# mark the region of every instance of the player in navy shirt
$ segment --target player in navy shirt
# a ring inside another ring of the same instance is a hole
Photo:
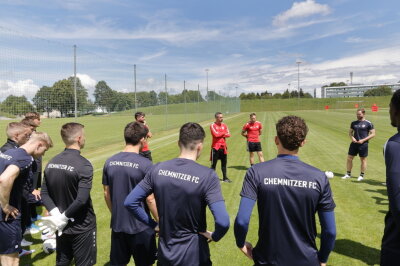
[[[397,127],[398,133],[394,135],[385,143],[384,150],[384,155],[386,167],[386,177],[387,191],[389,202],[389,209],[385,218],[385,227],[382,241],[381,256],[381,265],[383,266],[398,265],[400,261],[400,156],[399,152],[400,148],[400,90],[397,90],[392,96],[390,104],[390,118],[392,126]]]
[[[121,152],[114,155],[106,161],[103,170],[103,181],[105,201],[111,213],[111,230],[112,228],[111,241],[110,265],[127,265],[132,255],[137,266],[141,265],[146,266],[151,265],[155,262],[157,249],[154,229],[139,221],[125,208],[124,203],[125,199],[135,186],[141,181],[152,166],[151,160],[139,155],[139,151],[144,144],[148,130],[142,123],[136,122],[132,122],[127,125],[124,130],[124,136],[126,144],[125,149]],[[147,199],[147,204],[158,221],[156,206],[154,196],[150,195]],[[145,208],[144,201],[141,206]]]
[[[365,111],[363,108],[357,110],[357,120],[351,123],[349,132],[349,136],[352,142],[349,147],[348,155],[347,160],[347,173],[341,179],[346,179],[351,178],[351,173],[353,162],[354,157],[358,154],[360,158],[361,162],[361,171],[360,175],[357,180],[362,181],[363,180],[367,165],[368,147],[368,141],[375,136],[375,130],[373,124],[369,121],[365,119]]]
[[[305,139],[308,129],[303,119],[295,116],[287,116],[278,121],[276,126],[277,134],[275,141],[278,148],[278,155],[275,159],[252,166],[247,172],[243,184],[239,209],[235,222],[235,236],[237,245],[245,255],[254,260],[255,265],[292,265],[301,266],[324,265],[328,258],[329,253],[333,249],[335,237],[335,225],[334,212],[335,204],[332,198],[331,190],[328,180],[323,172],[299,160],[298,151],[305,143]],[[251,244],[245,241],[251,214],[256,201],[258,202],[259,224],[258,241],[254,249]],[[315,220],[315,213],[318,212],[321,223],[321,247],[319,253],[316,246],[315,239],[317,234]]]
[[[92,186],[93,172],[93,168],[90,162],[80,154],[85,144],[84,125],[77,123],[67,123],[62,126],[61,131],[61,136],[66,148],[60,153],[50,160],[45,169],[44,174],[44,180],[42,186],[42,197],[43,203],[51,215],[43,218],[40,224],[42,230],[51,234],[58,231],[56,238],[56,265],[70,265],[73,259],[76,266],[85,266],[94,265],[96,261],[97,246],[96,245],[96,217],[93,208],[90,193]]]
[[[158,224],[151,219],[141,206],[144,198],[154,192],[159,216],[159,234],[158,265],[180,265],[184,266],[211,265],[209,246],[207,242],[211,240],[218,241],[225,235],[229,227],[229,219],[221,192],[219,179],[213,170],[195,162],[198,158],[203,148],[203,143],[205,136],[204,130],[198,123],[186,123],[181,127],[179,137],[180,157],[156,164],[134,190],[130,193],[125,202],[125,206],[140,220],[156,228]],[[206,208],[207,204],[211,210],[215,220],[215,232],[207,232],[206,215]]]
[[[18,253],[21,248],[20,246],[22,238],[21,223],[21,203],[24,184],[32,173],[31,167],[33,160],[32,156],[36,158],[43,155],[53,144],[50,138],[46,133],[38,132],[32,134],[30,140],[19,148],[11,149],[4,153],[0,153],[0,228],[0,265],[18,265],[19,261]]]

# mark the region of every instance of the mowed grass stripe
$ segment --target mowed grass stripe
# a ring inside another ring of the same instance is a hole
[[[377,129],[377,136],[370,143],[369,164],[365,182],[359,183],[353,180],[341,180],[339,175],[344,174],[349,139],[347,134],[351,121],[355,120],[355,110],[276,112],[257,112],[258,120],[263,122],[264,130],[261,140],[265,159],[276,158],[275,131],[275,124],[283,115],[294,114],[304,117],[310,128],[308,142],[300,153],[300,159],[323,170],[329,170],[339,174],[330,181],[337,206],[336,215],[338,235],[335,249],[330,258],[329,265],[370,265],[379,263],[379,250],[383,227],[384,213],[387,209],[387,199],[385,187],[381,184],[384,180],[384,164],[382,154],[382,147],[385,140],[396,131],[389,125],[387,112],[372,115],[367,111],[367,119],[371,120]],[[234,183],[221,183],[222,190],[231,220],[231,227],[226,236],[218,243],[211,243],[210,247],[214,265],[252,265],[251,261],[244,257],[236,247],[233,232],[233,224],[240,200],[239,195],[246,170],[249,166],[248,153],[245,148],[245,140],[240,134],[242,126],[248,119],[249,113],[243,113],[231,118],[227,117],[225,121],[230,129],[232,137],[228,139],[229,152],[228,159],[228,175]],[[87,125],[88,145],[82,153],[89,158],[96,158],[93,163],[95,169],[102,169],[105,159],[123,148],[122,134],[124,125],[133,118],[113,116],[111,120],[95,119],[89,121],[97,125]],[[96,171],[93,186],[92,197],[98,223],[98,265],[103,265],[108,262],[110,244],[109,213],[104,202],[101,181],[101,171]],[[166,131],[158,131],[151,143],[155,162],[174,158],[180,152],[176,143],[178,128]],[[30,259],[24,258],[21,265],[31,264],[36,265],[54,265],[55,255],[45,256],[37,251]],[[211,116],[204,126],[207,136],[199,163],[210,167],[209,155],[211,142],[208,124],[213,120]],[[255,244],[257,238],[258,222],[257,208],[254,207],[247,239]],[[59,126],[64,122],[50,124],[45,121],[43,127],[58,135]],[[148,116],[150,126],[163,123],[163,118]],[[359,159],[355,157],[353,175],[359,175]],[[212,215],[208,212],[208,226],[211,231],[214,227]],[[41,250],[40,241],[35,240],[35,245],[30,248]],[[221,177],[220,161],[217,166],[217,174]],[[57,150],[48,154],[58,153],[63,145],[57,145]],[[102,130],[109,121],[110,130]],[[177,120],[182,121],[182,114]],[[174,119],[172,114],[168,119]],[[163,138],[161,142],[155,140]],[[106,133],[113,136],[105,136]]]

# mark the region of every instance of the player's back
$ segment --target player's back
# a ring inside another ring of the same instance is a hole
[[[214,202],[223,200],[220,191],[220,187],[219,180],[214,171],[191,160],[181,158],[177,158],[172,160],[160,163],[156,165],[152,168],[151,173],[153,176],[155,198],[160,219],[159,262],[174,265],[197,265],[202,262],[208,262],[209,254],[209,250],[206,238],[197,233],[206,231],[206,207],[208,202]]]
[[[92,188],[93,168],[91,164],[87,159],[80,155],[80,151],[73,149],[65,149],[65,150],[50,160],[45,169],[44,174],[44,183],[41,190],[45,193],[44,197],[50,197],[54,204],[59,208],[60,212],[66,211],[77,198],[79,188],[90,189]],[[90,195],[88,199],[74,216],[74,222],[68,224],[66,228],[63,232],[68,234],[72,234],[85,232],[95,227],[95,216]]]
[[[116,154],[107,160],[104,166],[103,173],[103,185],[109,186],[110,190],[112,206],[111,228],[112,228],[114,232],[123,232],[129,234],[135,234],[143,231],[149,228],[148,226],[134,218],[124,206],[124,201],[127,196],[145,176],[152,166],[151,161],[136,153],[128,152],[121,152]],[[141,205],[147,210],[144,203]]]
[[[316,234],[315,215],[318,210],[332,210],[335,206],[331,196],[329,183],[323,172],[298,160],[295,156],[282,156],[267,162],[258,164],[252,167],[247,174],[252,176],[254,186],[258,187],[257,199],[260,223],[259,228],[259,240],[253,252],[254,259],[261,263],[269,263],[273,265],[319,265],[315,240]]]

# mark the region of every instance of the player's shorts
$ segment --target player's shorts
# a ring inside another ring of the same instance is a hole
[[[139,152],[139,154],[148,159],[151,161],[152,161],[152,157],[151,152],[150,150],[146,151],[143,151]]]
[[[368,155],[368,143],[366,142],[362,144],[355,143],[351,143],[349,148],[348,155],[355,156],[359,155],[359,157],[367,157]]]
[[[96,264],[97,249],[96,238],[96,227],[86,232],[79,234],[62,234],[61,236],[57,236],[56,241],[56,265],[71,265],[72,260],[75,258],[75,266],[88,266]]]
[[[121,232],[116,232],[112,231],[111,238],[110,265],[126,265],[130,262],[130,257],[132,256],[136,265],[140,266],[143,265],[145,266],[154,264],[156,258],[157,250],[155,236],[155,231],[150,228],[136,234],[129,234]]]
[[[0,221],[0,254],[9,254],[18,253],[21,249],[20,245],[22,240],[21,222],[19,219],[15,220],[14,219],[6,222],[4,221]]]
[[[247,142],[247,151],[250,152],[258,152],[262,151],[261,143],[259,142]]]

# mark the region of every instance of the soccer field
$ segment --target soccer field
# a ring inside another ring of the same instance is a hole
[[[257,112],[257,119],[264,124],[262,139],[264,156],[267,160],[275,157],[277,152],[274,141],[276,121],[283,116],[293,114],[303,117],[307,122],[309,129],[307,143],[300,151],[300,159],[324,171],[328,170],[335,173],[335,178],[330,181],[336,205],[337,238],[334,251],[330,254],[329,265],[370,265],[379,264],[380,245],[384,224],[384,216],[388,207],[386,188],[382,183],[386,180],[382,151],[383,143],[397,130],[390,126],[387,109],[374,114],[368,111],[365,118],[372,122],[376,129],[376,137],[370,141],[368,165],[364,182],[357,182],[355,178],[348,180],[339,179],[345,172],[345,165],[349,142],[348,132],[351,121],[356,119],[355,110],[347,110],[277,112]],[[133,117],[113,115],[104,117],[86,117],[77,119],[86,126],[87,142],[82,154],[92,162],[95,172],[91,195],[97,217],[98,231],[98,246],[97,265],[107,265],[110,247],[110,232],[109,225],[110,215],[103,198],[103,191],[101,181],[102,168],[106,159],[123,148],[123,128]],[[245,140],[240,134],[241,128],[248,119],[248,113],[225,115],[225,121],[230,129],[232,137],[228,139],[228,175],[232,183],[221,183],[223,193],[231,220],[231,227],[225,237],[219,243],[210,243],[213,265],[253,265],[236,247],[233,232],[233,225],[240,199],[239,195],[246,170],[249,166],[248,155],[245,149]],[[163,117],[150,114],[147,118],[149,126],[155,134],[150,142],[154,163],[173,158],[179,154],[177,143],[178,135],[178,127],[185,119],[185,115],[170,115],[168,128],[176,127],[165,131]],[[63,149],[59,132],[60,126],[72,119],[44,119],[39,131],[46,131],[52,136],[55,146],[44,157],[45,162]],[[47,255],[42,252],[38,234],[26,239],[35,243],[29,248],[37,250],[31,256],[22,258],[21,265],[55,265],[55,254]],[[199,160],[200,164],[210,166],[209,157],[211,141],[208,126],[213,120],[211,115],[210,119],[201,123],[205,128],[207,136],[203,153]],[[254,208],[247,240],[255,245],[257,238],[257,209]],[[356,157],[352,173],[355,177],[359,175],[360,163]],[[213,230],[213,216],[208,211],[208,220],[209,230]],[[0,121],[0,132],[4,132],[6,121]],[[217,173],[221,175],[218,162]]]

